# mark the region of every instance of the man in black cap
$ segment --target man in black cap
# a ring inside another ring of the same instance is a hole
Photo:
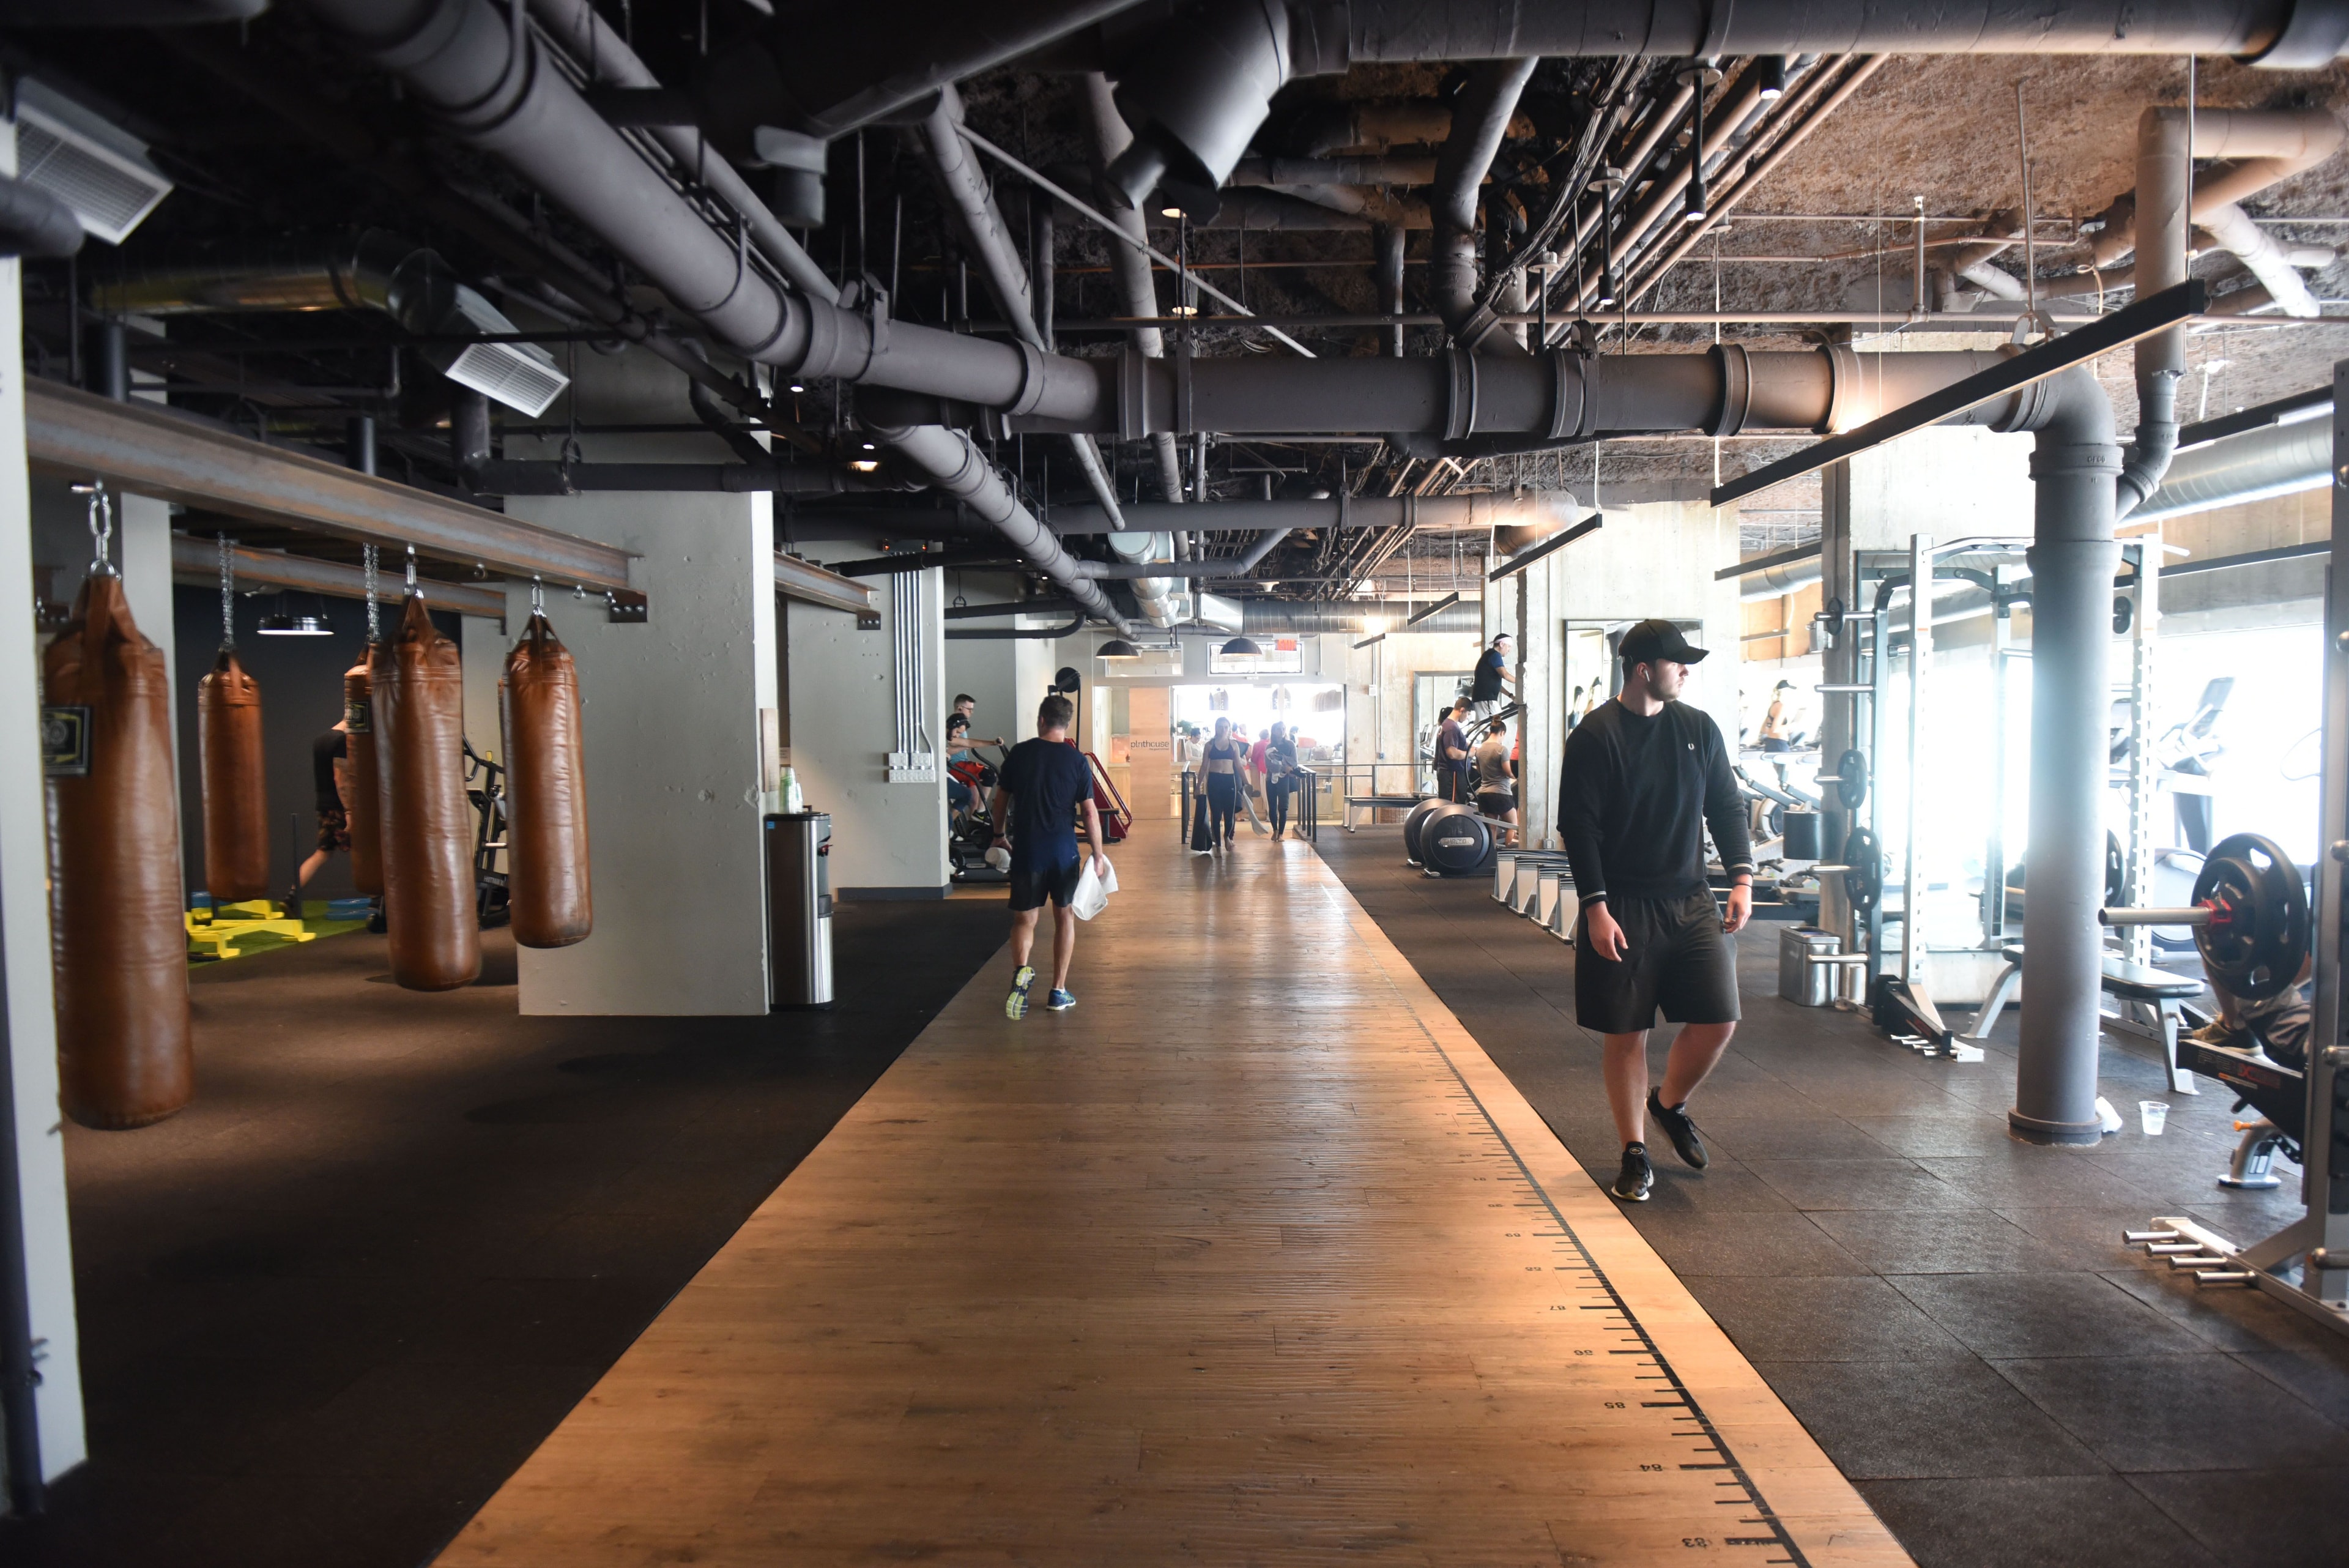
[[[1670,620],[1649,619],[1630,629],[1619,646],[1625,678],[1619,696],[1589,712],[1565,742],[1557,819],[1582,909],[1575,942],[1577,1020],[1603,1036],[1609,1100],[1625,1148],[1613,1195],[1627,1201],[1645,1200],[1652,1181],[1642,1116],[1654,1117],[1685,1163],[1702,1170],[1708,1158],[1685,1103],[1722,1055],[1740,1017],[1732,935],[1750,917],[1753,861],[1746,815],[1722,734],[1709,713],[1678,701],[1691,666],[1705,658]],[[1671,1047],[1661,1087],[1650,1092],[1646,1041],[1660,1006],[1667,1022],[1683,1025]],[[1704,871],[1703,830],[1709,827],[1733,884],[1725,920],[1714,902]]]

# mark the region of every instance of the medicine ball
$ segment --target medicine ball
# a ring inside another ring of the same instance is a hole
[[[1445,876],[1463,876],[1486,871],[1491,866],[1495,844],[1489,827],[1475,808],[1464,803],[1439,803],[1422,823],[1419,838],[1423,868]]]
[[[1406,863],[1414,867],[1422,865],[1421,830],[1426,819],[1435,809],[1447,804],[1439,797],[1431,796],[1422,800],[1408,811],[1402,826],[1402,839]]]

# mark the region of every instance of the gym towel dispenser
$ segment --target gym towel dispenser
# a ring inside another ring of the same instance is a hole
[[[833,900],[829,883],[829,851],[833,822],[826,812],[770,814],[763,818],[768,884],[771,1004],[781,1008],[829,1008],[833,1003]]]

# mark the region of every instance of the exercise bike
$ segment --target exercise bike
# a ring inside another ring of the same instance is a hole
[[[950,775],[971,788],[975,805],[958,816],[950,815],[948,849],[951,881],[964,885],[1008,882],[1009,871],[989,865],[986,857],[997,830],[990,813],[991,793],[998,776],[996,768],[977,760],[947,763]]]

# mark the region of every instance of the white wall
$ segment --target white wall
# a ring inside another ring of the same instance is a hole
[[[57,1072],[47,897],[45,790],[38,759],[39,686],[32,574],[31,517],[26,463],[20,263],[0,258],[0,971],[5,971],[8,1080],[32,1335],[46,1343],[36,1400],[44,1478],[53,1478],[80,1462],[87,1455]],[[0,173],[16,168],[14,127],[0,120]]]
[[[895,746],[890,597],[885,587],[879,599],[881,626],[863,630],[852,615],[795,604],[788,606],[786,623],[792,763],[809,808],[832,814],[831,880],[836,896],[850,898],[943,898],[948,885],[946,796],[943,766],[928,784],[892,783],[885,777],[886,757]],[[947,684],[942,571],[934,568],[919,573],[923,649],[918,711],[933,749],[943,753],[944,717],[956,689]],[[1030,728],[997,727],[982,706],[988,732],[1016,739]],[[1010,718],[1009,696],[992,717]]]
[[[763,1013],[768,1011],[759,711],[775,706],[771,498],[759,494],[606,494],[511,500],[511,515],[641,551],[630,576],[649,599],[649,624],[610,625],[603,597],[547,593],[547,618],[576,659],[582,700],[595,932],[582,944],[520,953],[521,1011],[526,1014],[689,1015]],[[493,640],[468,619],[468,731],[474,722],[472,655]],[[528,585],[510,586],[507,624],[520,628],[530,616]]]

